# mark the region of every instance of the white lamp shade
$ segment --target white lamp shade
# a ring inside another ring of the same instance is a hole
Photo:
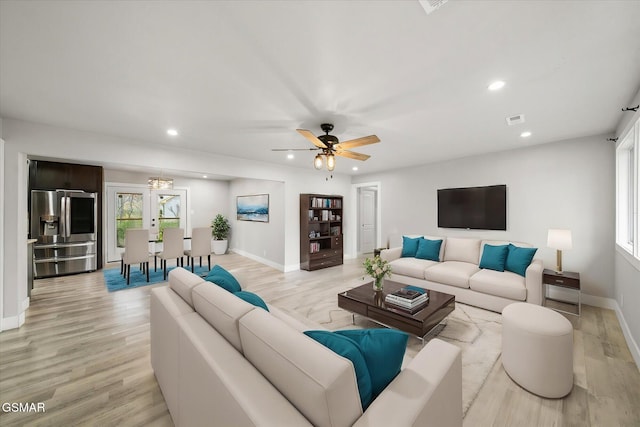
[[[549,229],[548,232],[547,246],[554,249],[561,250],[565,250],[572,249],[572,236],[570,230],[560,229]]]

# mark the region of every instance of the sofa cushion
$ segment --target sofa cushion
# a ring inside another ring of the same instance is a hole
[[[507,245],[501,245],[497,246],[486,244],[483,247],[482,254],[479,267],[482,269],[489,269],[501,272],[504,271],[504,268],[507,256],[509,250]]]
[[[200,284],[204,281],[201,277],[192,273],[181,267],[176,267],[170,271],[168,275],[170,288],[176,292],[183,300],[193,308],[192,291],[194,287]]]
[[[215,265],[208,274],[205,278],[205,280],[214,283],[219,286],[232,293],[234,293],[242,290],[240,285],[236,278],[229,272],[225,269],[219,265]]]
[[[439,257],[442,240],[432,240],[424,238],[419,240],[418,247],[415,257],[421,259],[436,261],[440,261]]]
[[[529,248],[519,247],[509,243],[509,250],[505,265],[505,270],[513,272],[521,276],[525,277],[526,270],[531,263],[538,248]]]
[[[470,288],[475,291],[486,294],[493,295],[514,300],[522,301],[526,300],[527,294],[525,282],[525,278],[515,273],[507,271],[501,272],[486,269],[478,272],[469,279]]]
[[[239,335],[238,326],[238,320],[247,313],[255,309],[255,306],[246,302],[220,287],[207,282],[204,282],[194,288],[192,294],[195,309],[202,317],[222,335],[239,351],[242,352],[242,347]]]
[[[400,258],[390,262],[392,273],[392,279],[394,274],[397,274],[416,278],[423,279],[426,269],[438,264],[437,262],[433,261],[414,258]]]
[[[480,239],[464,238],[458,238],[448,237],[446,240],[446,246],[444,254],[444,261],[458,261],[475,264],[478,264],[480,249]]]
[[[422,237],[413,238],[405,236],[403,236],[403,240],[401,257],[415,257],[416,253],[418,249],[419,241],[423,239]]]
[[[279,319],[262,310],[255,309],[241,318],[239,322],[241,341],[245,356],[314,426],[333,426],[352,425],[363,413],[353,364],[347,359],[338,355],[312,339],[297,331]]]
[[[261,297],[254,293],[246,291],[239,291],[234,293],[234,295],[247,302],[257,307],[263,308],[264,310],[269,311],[269,309],[264,301]]]
[[[363,410],[368,407],[372,399],[372,381],[363,352],[357,342],[345,335],[338,334],[328,331],[315,330],[311,331],[306,331],[303,333],[331,350],[337,354],[350,360],[354,367],[356,375],[361,402]]]
[[[424,275],[425,279],[436,282],[463,288],[469,288],[469,278],[480,270],[476,264],[466,262],[452,261],[447,261],[433,266],[425,270]]]
[[[398,374],[401,369],[408,339],[408,334],[394,329],[358,329],[354,330],[343,330],[335,331],[335,334],[342,335],[351,339],[356,342],[364,355],[367,367],[371,378],[372,390],[372,399],[376,398]]]

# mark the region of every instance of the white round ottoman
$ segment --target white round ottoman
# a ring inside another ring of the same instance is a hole
[[[571,322],[559,313],[541,306],[525,303],[513,303],[503,309],[502,352],[502,363],[507,374],[518,384],[527,390],[539,396],[550,398],[560,398],[566,396],[573,388],[573,328]]]

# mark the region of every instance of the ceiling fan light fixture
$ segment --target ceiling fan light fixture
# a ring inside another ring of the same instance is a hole
[[[322,169],[323,165],[323,159],[321,154],[317,154],[314,159],[314,168],[318,170]]]
[[[328,154],[326,155],[327,161],[327,168],[329,171],[333,171],[335,168],[335,156],[332,154]]]

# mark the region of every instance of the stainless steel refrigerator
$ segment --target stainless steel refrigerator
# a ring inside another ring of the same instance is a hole
[[[78,190],[57,190],[53,191],[37,190],[31,190],[30,237],[38,240],[34,245],[34,274],[35,278],[47,277],[96,270],[97,210],[97,193],[89,193]]]

